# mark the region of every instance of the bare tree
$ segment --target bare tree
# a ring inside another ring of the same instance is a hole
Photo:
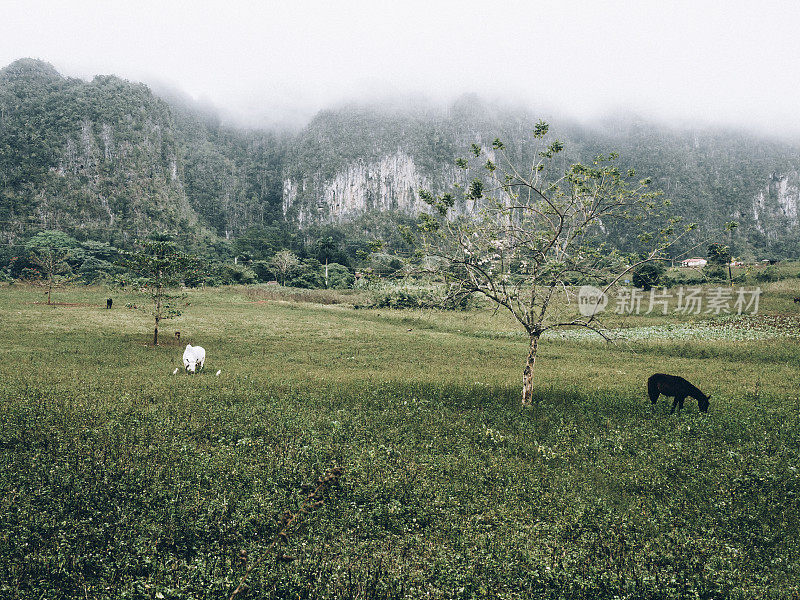
[[[511,313],[529,335],[529,348],[523,373],[522,405],[532,404],[534,367],[541,336],[548,330],[569,327],[586,327],[609,339],[596,311],[576,311],[577,284],[592,284],[603,294],[639,265],[660,258],[676,238],[676,218],[659,220],[659,227],[648,216],[669,203],[659,199],[660,193],[649,190],[649,179],[637,180],[633,170],[622,173],[617,165],[618,155],[600,156],[590,164],[574,164],[559,171],[555,157],[564,149],[560,140],[548,141],[548,125],[540,121],[533,132],[537,147],[535,158],[523,170],[512,163],[502,142],[497,138],[489,149],[473,144],[471,162],[481,161],[486,175],[460,188],[467,204],[479,207],[477,215],[453,216],[456,199],[450,192],[437,197],[423,190],[419,195],[436,210],[422,216],[416,230],[406,227],[404,231],[407,240],[417,244],[425,269],[445,279],[451,296],[478,293]],[[608,239],[612,230],[621,231],[623,221],[625,230],[636,234],[640,251],[636,256],[624,256]],[[470,161],[459,158],[457,166],[470,169]]]
[[[276,273],[280,275],[282,279],[281,284],[285,286],[286,282],[288,276],[297,269],[300,264],[299,258],[294,253],[289,250],[284,249],[277,252],[270,262],[270,266],[274,269]]]

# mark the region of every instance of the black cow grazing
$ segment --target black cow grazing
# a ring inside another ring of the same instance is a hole
[[[107,309],[111,309],[112,308],[113,300],[112,298],[108,298],[107,300],[106,307]]]
[[[653,406],[661,393],[666,396],[675,397],[670,414],[674,413],[676,406],[679,412],[683,408],[684,400],[688,397],[692,397],[698,400],[698,404],[700,412],[707,412],[709,405],[709,400],[710,396],[706,396],[703,392],[685,379],[679,376],[657,373],[649,377],[648,382],[648,393]]]

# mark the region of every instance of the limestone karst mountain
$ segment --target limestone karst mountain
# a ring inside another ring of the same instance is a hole
[[[488,148],[497,136],[504,141],[512,158],[524,163],[535,153],[530,134],[541,114],[528,110],[491,105],[469,95],[444,108],[422,102],[382,106],[350,105],[322,111],[299,131],[267,131],[228,126],[213,113],[175,95],[157,96],[145,85],[103,75],[89,82],[61,76],[50,64],[24,58],[0,70],[0,243],[14,244],[42,229],[61,229],[81,239],[105,240],[121,247],[152,231],[174,234],[189,244],[237,239],[252,227],[277,225],[297,231],[326,223],[341,224],[367,216],[373,222],[413,216],[428,208],[419,198],[419,188],[445,192],[465,176],[453,163],[473,142]],[[798,200],[800,196],[800,146],[746,132],[693,127],[667,127],[627,114],[588,124],[553,118],[551,131],[565,143],[564,163],[590,160],[598,154],[619,151],[623,165],[650,177],[671,201],[676,212],[702,225],[689,245],[723,231],[726,221],[738,221],[741,226],[726,238],[740,252],[793,256],[798,255]],[[474,207],[462,202],[460,210],[467,213]]]

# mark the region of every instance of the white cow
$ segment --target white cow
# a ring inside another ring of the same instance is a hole
[[[206,353],[203,347],[187,345],[183,355],[183,363],[187,372],[192,374],[202,369],[204,365]]]

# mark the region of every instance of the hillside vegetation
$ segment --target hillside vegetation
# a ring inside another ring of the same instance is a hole
[[[80,234],[83,239],[91,239],[123,245],[154,230],[199,232],[183,191],[178,171],[179,149],[176,143],[174,121],[169,107],[142,84],[133,84],[114,77],[98,77],[89,82],[61,77],[52,67],[39,61],[20,60],[0,71],[0,219],[4,242],[13,243],[40,229],[57,229]]]
[[[465,154],[472,142],[487,147],[499,136],[519,165],[531,156],[530,131],[542,115],[518,108],[490,105],[469,95],[444,108],[420,103],[391,106],[350,105],[323,110],[298,132],[251,130],[226,125],[217,114],[171,92],[159,97],[144,85],[102,75],[89,82],[64,77],[43,61],[21,59],[0,70],[0,239],[6,247],[19,247],[40,230],[61,230],[81,240],[101,241],[126,250],[137,239],[155,232],[172,236],[187,248],[201,248],[224,260],[241,252],[237,240],[255,240],[257,259],[268,259],[282,248],[309,255],[314,244],[329,237],[382,238],[401,221],[425,209],[417,196],[420,186],[439,192],[449,189],[455,180],[454,159]],[[674,212],[701,225],[678,251],[689,252],[710,240],[728,243],[736,257],[796,257],[800,239],[797,226],[800,185],[798,145],[763,138],[755,134],[696,127],[669,127],[624,114],[588,125],[553,117],[551,129],[566,145],[563,162],[590,162],[596,155],[619,151],[623,168],[633,167],[672,200]],[[741,227],[726,235],[724,223],[735,220]],[[397,240],[389,235],[388,248],[396,249]]]

